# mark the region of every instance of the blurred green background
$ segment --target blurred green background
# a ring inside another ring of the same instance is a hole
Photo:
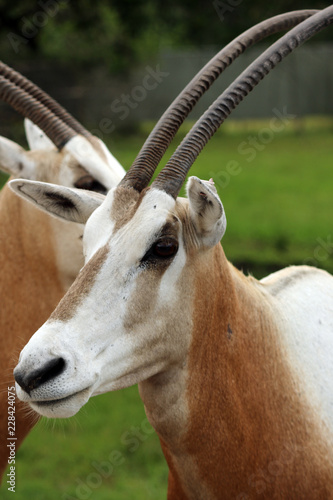
[[[102,138],[125,168],[129,167],[159,115],[201,66],[219,49],[242,31],[265,18],[288,10],[326,7],[326,2],[212,1],[121,1],[106,2],[85,0],[79,3],[52,0],[11,2],[0,0],[0,55],[3,61],[23,73],[61,102],[87,127]],[[238,267],[258,278],[287,265],[305,263],[333,271],[332,189],[333,185],[332,152],[333,115],[332,84],[332,33],[331,28],[291,56],[270,76],[220,129],[194,164],[190,174],[204,178],[213,177],[226,210],[228,225],[222,244],[229,259]],[[97,499],[166,499],[167,469],[156,436],[147,424],[137,388],[133,388],[93,398],[78,415],[66,421],[41,421],[28,437],[17,454],[16,499]],[[21,118],[5,104],[0,103],[0,133],[26,146]],[[158,67],[163,74],[156,89],[139,94],[146,74]],[[235,67],[199,107],[199,114],[241,69],[237,60]],[[168,157],[193,124],[193,118],[185,123],[166,156]],[[4,483],[0,491],[0,498],[8,499],[11,494]],[[132,98],[120,112],[120,104],[124,105],[124,94]],[[244,59],[247,65],[256,53],[257,49]]]

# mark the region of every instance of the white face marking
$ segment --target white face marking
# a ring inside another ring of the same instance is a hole
[[[177,300],[173,292],[175,288],[177,282],[184,268],[186,261],[186,255],[183,240],[179,238],[179,246],[177,254],[177,258],[171,264],[168,272],[164,274],[160,282],[159,291],[159,298],[162,303],[167,296],[170,303]]]
[[[107,244],[112,234],[114,227],[114,223],[111,218],[110,212],[113,200],[115,187],[109,191],[105,200],[93,213],[88,220],[84,230],[83,243],[83,251],[86,264],[98,250]]]
[[[164,192],[150,189],[146,194],[131,219],[116,230],[111,214],[115,190],[109,194],[102,205],[96,210],[87,223],[84,238],[87,266],[93,267],[101,252],[107,252],[87,294],[83,295],[70,318],[61,319],[62,302],[58,307],[59,313],[49,320],[32,338],[22,352],[18,369],[27,372],[43,367],[53,357],[64,358],[66,369],[55,379],[32,391],[30,398],[17,386],[19,398],[31,401],[63,399],[76,393],[80,395],[55,404],[32,405],[42,414],[48,416],[69,416],[77,412],[86,401],[83,394],[87,397],[131,385],[162,371],[172,359],[175,342],[171,345],[170,350],[164,338],[167,333],[169,338],[180,336],[173,322],[173,331],[167,331],[166,324],[174,301],[179,301],[176,285],[186,261],[185,252],[181,239],[181,226],[178,220],[179,250],[161,276],[154,266],[149,270],[142,259],[155,241],[175,209],[175,200]],[[147,282],[149,287],[141,290],[140,285]],[[159,311],[158,320],[154,313],[157,307]],[[163,309],[166,316],[160,314]]]
[[[108,151],[107,158],[107,162],[102,160],[101,156],[96,151],[90,142],[82,136],[78,135],[69,140],[63,149],[70,152],[79,163],[106,187],[109,189],[118,184],[124,175],[125,171],[114,157]],[[102,148],[105,153],[106,149],[104,144],[101,148]]]

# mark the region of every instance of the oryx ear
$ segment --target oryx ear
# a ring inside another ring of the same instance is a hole
[[[14,142],[4,137],[0,136],[0,170],[8,173],[11,175],[24,177],[33,175],[35,168],[35,164],[32,160],[27,157],[26,152],[21,146]]]
[[[57,149],[53,143],[40,128],[27,118],[24,118],[24,126],[27,140],[30,150],[36,150],[53,151]]]
[[[219,198],[213,181],[203,181],[193,176],[189,178],[187,185],[187,193],[189,201],[190,210],[190,214],[198,235],[201,239],[204,246],[211,247],[218,243],[223,236],[226,228],[226,219],[224,209],[222,203]]]
[[[99,207],[105,198],[105,196],[99,193],[77,189],[47,183],[18,179],[9,182],[9,186],[15,193],[27,200],[45,212],[62,219],[73,222],[85,224],[88,219],[94,210]]]

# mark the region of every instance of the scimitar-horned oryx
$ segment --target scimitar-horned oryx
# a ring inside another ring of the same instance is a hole
[[[74,280],[83,264],[82,238],[83,228],[81,224],[69,223],[49,216],[15,195],[6,184],[0,195],[0,295],[1,303],[0,326],[0,478],[8,464],[8,416],[15,416],[16,451],[38,418],[19,401],[15,402],[13,415],[8,415],[8,390],[15,393],[13,371],[20,351],[34,333],[48,317]],[[51,139],[36,125],[26,117],[25,128],[30,151],[26,151],[13,141],[0,136],[0,169],[15,177],[48,182],[95,191],[105,193],[119,182],[125,172],[103,143],[93,136],[70,116],[61,106],[28,80],[4,64],[0,62],[0,96],[15,107],[22,114],[38,122],[41,127],[50,134]],[[81,148],[71,148],[70,139],[81,144]]]
[[[237,78],[200,119],[150,186],[151,170],[133,167],[116,188],[112,189],[87,221],[84,234],[85,267],[49,319],[35,334],[22,352],[15,373],[18,395],[40,414],[50,417],[71,417],[93,396],[138,383],[148,418],[158,434],[170,470],[168,493],[169,499],[242,499],[259,497],[258,489],[254,483],[260,471],[270,476],[259,498],[327,499],[333,496],[333,277],[324,271],[305,266],[287,268],[270,276],[260,282],[237,271],[228,261],[219,242],[227,228],[224,209],[212,182],[189,177],[186,200],[177,197],[189,169],[204,146],[231,111],[275,65],[307,39],[333,21],[333,5],[294,28],[269,48]],[[45,208],[65,218],[85,218],[86,202],[68,190],[15,180],[12,187]],[[49,206],[52,191],[62,195],[64,200]]]
[[[1,449],[0,474],[8,462],[6,442],[8,421],[7,409],[7,388],[12,386],[12,368],[15,364],[20,350],[34,332],[45,320],[72,282],[82,265],[81,226],[57,221],[53,221],[23,204],[4,187],[0,207],[3,237],[13,243],[3,248],[1,259],[8,273],[2,276],[2,291],[1,341],[2,345],[1,368],[4,391],[1,395],[0,406],[5,409],[1,414],[0,423]],[[48,95],[27,79],[4,64],[0,62],[0,96],[12,105],[25,116],[29,116],[47,131],[57,146],[35,125],[27,119],[25,123],[27,136],[32,152],[24,152],[20,146],[4,138],[0,139],[2,167],[14,176],[78,187],[102,192],[111,187],[123,176],[123,171],[108,151],[103,143],[94,137]],[[274,33],[291,28],[317,11],[304,10],[279,15],[264,21],[246,31],[223,49],[197,74],[159,120],[143,147],[136,161],[139,167],[148,157],[152,168],[156,167],[182,122],[203,94],[224,70],[249,47]],[[37,419],[23,410],[17,401],[16,412],[16,450]],[[106,170],[96,151],[106,156],[111,170]],[[13,283],[13,266],[22,278]],[[28,255],[19,242],[26,241],[24,248],[30,249]],[[54,121],[51,112],[59,119]],[[39,227],[38,238],[34,235]],[[74,141],[65,142],[73,136]],[[20,301],[18,305],[18,284]],[[92,148],[86,139],[93,144]]]

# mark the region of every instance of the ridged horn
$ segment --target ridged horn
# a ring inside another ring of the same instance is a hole
[[[232,111],[275,66],[294,50],[320,31],[330,25],[333,20],[333,4],[311,17],[292,29],[271,46],[248,67],[221,95],[210,107],[196,123],[181,143],[166,165],[159,174],[151,186],[165,191],[176,198],[188,172],[197,157],[209,140]]]
[[[247,49],[270,35],[292,28],[296,25],[318,12],[318,10],[300,10],[278,15],[262,22],[249,29],[232,41],[207,63],[204,67],[191,81],[172,103],[159,120],[147,139],[130,169],[120,183],[125,186],[132,187],[139,191],[146,187],[151,179],[158,164],[185,119],[198,101],[225,69],[240,55]]]
[[[58,149],[62,149],[65,144],[73,137],[79,134],[65,123],[37,99],[15,84],[3,76],[0,76],[0,98],[12,106],[17,111],[25,117],[30,119],[34,123],[41,128],[52,141]]]
[[[88,131],[55,100],[39,87],[18,72],[1,61],[0,62],[0,74],[15,85],[28,93],[47,108],[66,124],[76,132],[88,138],[90,138],[92,134]]]

